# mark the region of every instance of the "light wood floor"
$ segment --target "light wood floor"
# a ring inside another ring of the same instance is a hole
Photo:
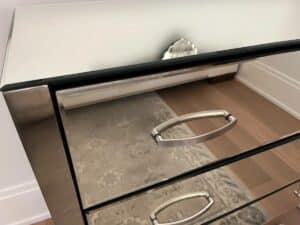
[[[54,225],[54,223],[49,219],[50,220],[46,220],[38,223],[32,224],[35,225]]]
[[[248,148],[254,147],[300,129],[300,121],[290,115],[254,92],[242,84],[235,80],[228,81],[212,84],[202,81],[159,91],[160,95],[165,101],[178,115],[190,112],[213,109],[226,109],[239,119],[237,126],[231,131],[219,138],[206,142],[206,144],[216,157],[222,157],[240,152]],[[258,196],[300,176],[300,142],[298,141],[292,144],[288,144],[275,151],[269,152],[233,165],[230,168],[246,187],[250,190],[253,195]],[[262,206],[267,213],[271,215],[278,215],[289,210],[298,203],[292,192],[291,188],[283,194],[264,202]],[[214,119],[210,120],[196,121],[188,124],[195,133],[200,133],[221,125],[222,121]],[[35,225],[53,225],[50,220]]]
[[[238,118],[238,124],[230,131],[218,138],[205,142],[206,145],[215,156],[219,158],[230,155],[235,154],[250,148],[255,147],[267,142],[273,141],[284,135],[300,130],[300,121],[245,86],[236,80],[231,80],[212,84],[205,81],[195,82],[187,85],[166,89],[158,92],[166,102],[178,115],[187,113],[213,109],[225,109]],[[300,142],[299,140],[276,149],[275,151],[265,153],[238,163],[233,164],[230,168],[241,181],[251,192],[255,196],[260,196],[293,180],[299,178],[300,174]],[[263,202],[263,208],[271,215],[277,215],[297,205],[297,200],[290,189],[284,197],[273,198],[272,200]],[[195,133],[200,133],[222,125],[223,121],[214,119],[192,121],[188,124]]]

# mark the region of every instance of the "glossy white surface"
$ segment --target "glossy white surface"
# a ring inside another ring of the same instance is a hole
[[[299,38],[300,36],[295,21],[298,13],[296,0],[252,1],[229,0],[225,1],[215,0],[190,0],[138,1],[104,0],[106,1],[93,2],[40,5],[17,8],[14,27],[3,75],[2,81],[3,85],[76,73],[102,69],[158,60],[165,49],[170,43],[180,37],[188,38],[203,52],[234,48],[238,47]]]
[[[36,181],[29,162],[19,138],[18,134],[16,130],[2,94],[0,92],[0,142],[1,146],[0,155],[0,175],[1,179],[0,184],[0,225],[22,225],[35,224],[35,223],[50,217],[50,215],[43,197]],[[35,3],[66,1],[68,0],[0,0],[0,71],[2,71],[3,58],[13,11],[15,6]]]

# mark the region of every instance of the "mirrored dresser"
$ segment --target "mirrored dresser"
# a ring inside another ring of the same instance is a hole
[[[261,59],[280,55],[293,54],[300,50],[300,30],[290,26],[291,17],[298,15],[291,7],[291,1],[226,1],[143,1],[98,1],[75,3],[45,4],[20,7],[15,10],[1,81],[1,89],[55,225],[200,225],[204,224],[223,225],[299,225],[300,218],[300,122],[298,117],[248,82],[254,76],[272,90],[281,91],[280,87],[268,82],[264,70],[257,69]],[[300,108],[300,93],[298,88],[298,93],[291,90],[286,93],[294,102]]]

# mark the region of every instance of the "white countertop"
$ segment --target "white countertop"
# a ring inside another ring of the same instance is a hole
[[[119,1],[107,0],[94,2],[36,5],[16,8],[14,24],[3,73],[1,86],[33,80],[49,78],[64,75],[103,69],[159,60],[166,47],[178,38],[183,37],[190,40],[199,48],[200,52],[207,52],[286,40],[296,39],[300,38],[300,30],[297,24],[300,16],[297,8],[298,0],[280,0],[268,1],[254,0],[250,1],[230,0],[225,1],[215,0],[162,0],[143,1],[125,0]]]

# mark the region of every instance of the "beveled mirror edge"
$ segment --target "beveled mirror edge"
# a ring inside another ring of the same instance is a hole
[[[23,82],[13,83],[4,83],[3,80],[0,84],[0,91],[6,91],[44,85],[49,85],[58,90],[92,84],[99,83],[105,80],[110,80],[125,79],[131,77],[147,76],[156,73],[160,73],[194,67],[225,64],[254,59],[259,57],[263,57],[271,55],[285,53],[300,50],[300,39],[293,39],[291,40],[267,43],[245,47],[224,50],[199,54],[191,56],[181,57],[172,59],[152,61],[147,63],[135,64],[124,66],[84,72],[73,74],[62,74],[49,78],[37,80],[31,80]]]
[[[58,225],[86,225],[80,205],[80,200],[75,189],[74,181],[72,179],[71,173],[61,134],[51,96],[48,86],[44,85],[40,86],[12,91],[2,92],[18,132],[20,138],[30,163],[51,215],[53,222]]]

